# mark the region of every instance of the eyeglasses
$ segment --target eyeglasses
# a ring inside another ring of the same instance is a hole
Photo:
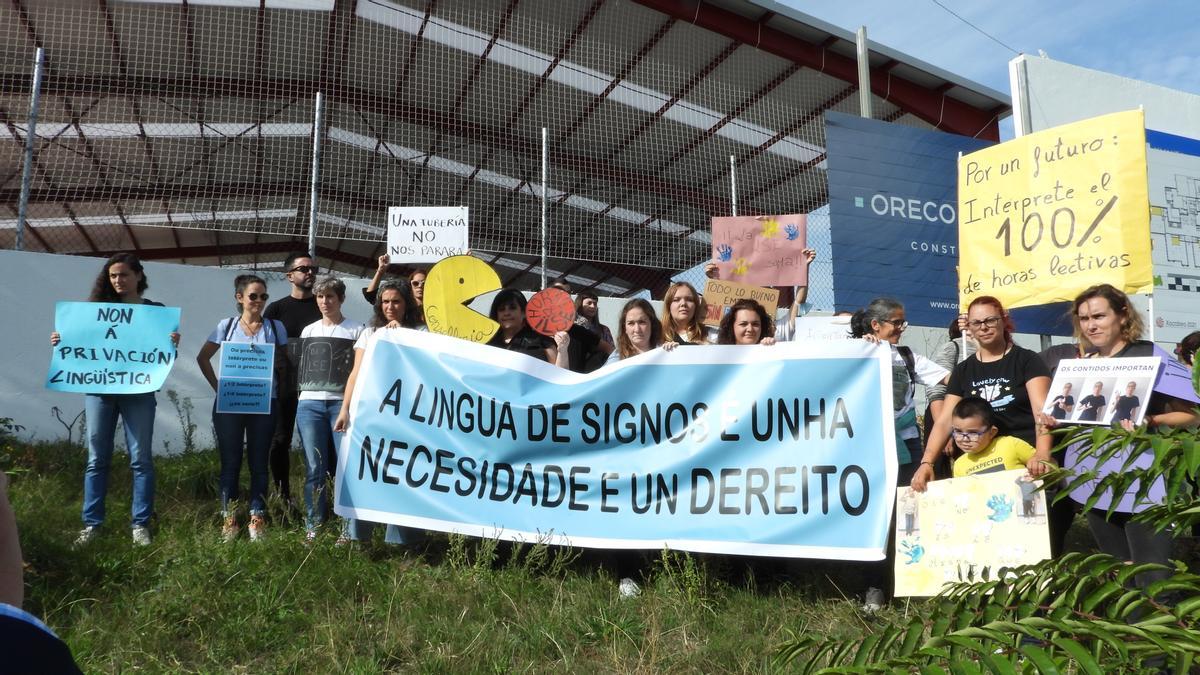
[[[951,432],[952,436],[957,440],[962,440],[972,442],[979,440],[982,436],[986,434],[988,430],[978,431],[969,431],[954,429]]]
[[[974,330],[980,329],[984,327],[992,328],[998,325],[1002,321],[1002,317],[998,316],[994,316],[981,320],[975,320],[967,322],[968,327]]]
[[[261,300],[265,302],[269,299],[269,293],[264,293],[260,294],[251,292],[252,293],[244,294],[244,297],[250,301],[257,301]]]
[[[298,272],[304,274],[315,274],[319,272],[319,267],[315,266],[305,265],[301,265],[293,268],[288,271],[288,273]]]
[[[425,280],[410,280],[410,286],[414,288],[421,288],[426,284]]]
[[[888,323],[892,325],[896,330],[902,331],[907,329],[910,325],[908,321],[901,319],[894,320],[890,319],[885,319],[882,323]]]

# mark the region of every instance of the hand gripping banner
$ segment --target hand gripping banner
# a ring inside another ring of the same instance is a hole
[[[378,331],[368,345],[353,395],[351,424],[340,449],[334,509],[341,516],[500,539],[616,549],[672,549],[702,552],[861,560],[882,560],[894,498],[896,477],[889,352],[858,341],[823,344],[782,343],[771,347],[713,346],[657,350],[587,374],[572,373],[522,355],[435,334],[395,329]]]

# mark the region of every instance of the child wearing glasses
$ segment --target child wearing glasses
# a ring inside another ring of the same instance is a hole
[[[1015,436],[1000,435],[995,423],[995,416],[991,405],[982,397],[968,396],[957,403],[953,411],[951,429],[951,435],[955,444],[965,453],[953,462],[953,477],[957,478],[974,474],[998,472],[1026,467],[1034,457],[1035,449],[1029,443]]]

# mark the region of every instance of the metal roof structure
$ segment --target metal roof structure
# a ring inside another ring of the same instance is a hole
[[[26,249],[95,256],[128,249],[147,259],[204,265],[267,266],[306,243],[313,183],[314,128],[323,144],[316,183],[318,254],[323,264],[347,274],[370,275],[381,252],[389,205],[469,205],[473,253],[496,266],[506,284],[532,290],[540,274],[541,128],[549,133],[550,262],[546,274],[613,296],[660,289],[672,273],[709,257],[709,218],[731,211],[730,159],[734,158],[740,214],[805,213],[825,203],[823,112],[858,111],[854,35],[772,2],[761,0],[167,0],[71,2],[12,0],[0,9],[0,246],[13,248],[34,54],[42,46],[46,55],[26,241]],[[998,140],[998,120],[1011,112],[1005,96],[883,47],[871,46],[871,87],[876,118]],[[317,91],[326,101],[322,119],[313,114]]]

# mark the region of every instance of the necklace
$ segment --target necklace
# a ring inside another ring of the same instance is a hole
[[[252,336],[256,335],[261,328],[262,328],[262,324],[261,320],[256,323],[259,328],[252,328],[251,323],[247,322],[243,316],[240,321],[244,328],[247,335]]]

